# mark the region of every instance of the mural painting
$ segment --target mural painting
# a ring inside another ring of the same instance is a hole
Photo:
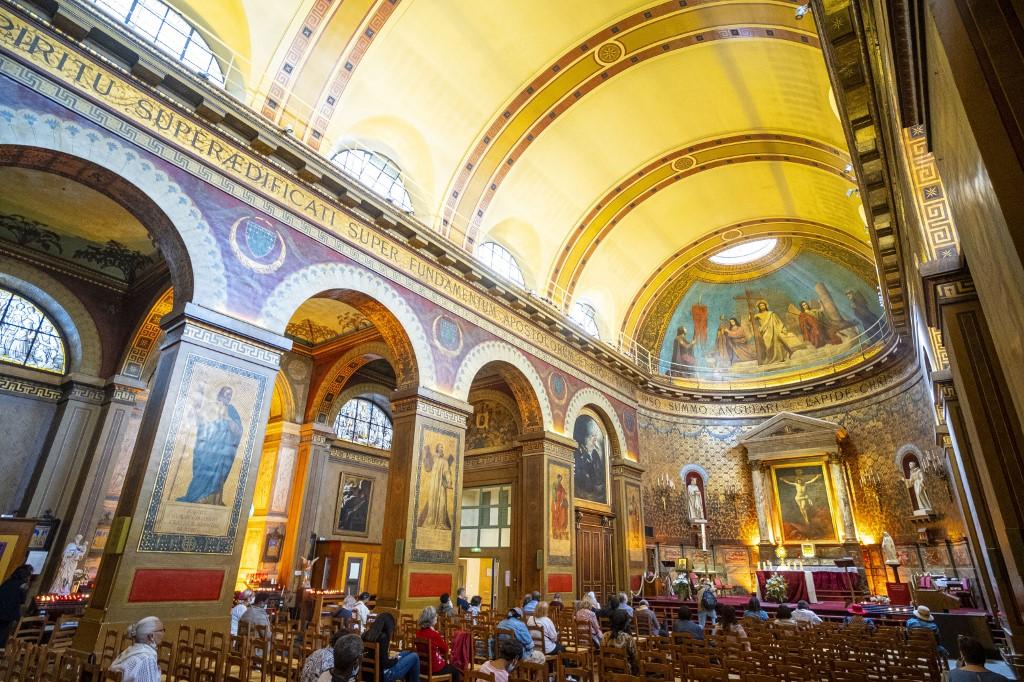
[[[373,480],[346,472],[342,472],[339,477],[338,497],[335,533],[340,534],[367,536],[371,508],[373,485]]]
[[[456,487],[459,481],[459,468],[461,460],[459,436],[456,432],[425,425],[420,428],[420,447],[414,509],[414,527],[412,549],[413,561],[451,562],[454,556],[454,532],[456,525]]]
[[[588,414],[581,414],[574,423],[573,437],[577,445],[575,452],[575,466],[574,487],[576,499],[604,505],[608,503],[608,438],[602,426],[595,416]]]
[[[774,271],[755,270],[749,274],[739,273],[727,280],[698,268],[694,282],[688,287],[672,315],[660,352],[662,371],[671,376],[712,380],[747,375],[770,376],[823,365],[857,351],[880,338],[883,315],[875,287],[852,270],[836,265],[820,254],[804,252]]]
[[[232,551],[251,463],[256,431],[266,392],[266,377],[208,358],[190,354],[185,361],[182,380],[160,462],[158,473],[139,547],[140,551],[165,551],[227,553]]]
[[[555,564],[571,564],[571,538],[570,511],[571,507],[570,484],[570,467],[566,464],[555,462],[549,462],[547,474],[549,493],[548,497],[549,533],[549,562]]]
[[[824,464],[814,463],[776,466],[772,468],[773,480],[780,524],[784,541],[838,542],[835,526],[827,475]]]
[[[474,412],[473,416],[470,420],[466,436],[466,450],[472,450],[504,446],[511,446],[518,433],[518,429],[515,418],[506,406],[495,400],[484,399],[473,402]]]
[[[627,545],[630,561],[643,561],[644,539],[640,498],[640,489],[638,485],[630,484],[625,487],[626,505]]]

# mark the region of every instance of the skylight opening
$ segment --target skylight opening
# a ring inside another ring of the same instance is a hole
[[[770,238],[758,240],[747,241],[719,252],[709,257],[710,262],[722,265],[738,265],[752,262],[769,254],[775,247],[778,239]]]

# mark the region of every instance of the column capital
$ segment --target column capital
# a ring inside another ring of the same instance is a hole
[[[969,270],[962,256],[952,258],[927,261],[919,266],[925,299],[924,308],[927,325],[942,331],[942,318],[940,311],[942,306],[977,299],[977,291]]]
[[[535,431],[520,435],[515,443],[522,448],[522,456],[547,455],[569,462],[573,460],[573,453],[576,447],[576,442],[570,438],[558,433],[549,431]]]
[[[242,358],[275,370],[279,369],[281,354],[292,349],[292,341],[285,337],[232,317],[203,308],[192,303],[186,303],[184,311],[165,319],[162,326],[166,334],[160,351],[181,341],[186,341],[219,352]]]
[[[330,441],[334,436],[334,432],[332,428],[325,424],[313,422],[303,423],[299,428],[300,443],[309,443],[315,446],[328,447]]]
[[[621,457],[611,460],[611,475],[640,480],[643,474],[647,469],[638,462]]]
[[[71,400],[96,404],[102,404],[106,397],[105,384],[103,380],[97,377],[79,374],[71,374],[61,384],[61,401]]]
[[[467,402],[425,387],[397,391],[391,396],[392,412],[394,420],[419,415],[447,423],[462,429],[467,428],[467,420],[473,412],[473,406]]]

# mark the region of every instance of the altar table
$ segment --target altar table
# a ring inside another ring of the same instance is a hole
[[[852,572],[849,576],[844,576],[846,570],[835,567],[816,567],[807,567],[803,570],[774,570],[768,571],[758,570],[756,573],[759,597],[763,598],[766,581],[773,574],[781,575],[786,582],[787,588],[786,603],[794,603],[800,600],[805,600],[810,603],[817,603],[817,589],[822,589],[830,591],[845,591],[849,589],[847,580],[855,584],[857,580],[857,574]]]

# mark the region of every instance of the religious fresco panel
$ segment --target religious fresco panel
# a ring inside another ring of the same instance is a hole
[[[416,477],[413,510],[412,560],[420,562],[451,563],[455,558],[455,532],[457,528],[459,469],[462,459],[459,434],[454,431],[430,425],[421,425],[419,433],[419,450],[415,473]]]
[[[548,563],[554,565],[572,565],[572,542],[571,535],[573,531],[570,487],[571,489],[570,466],[559,462],[548,462],[547,471],[548,493],[547,497],[548,555]]]

